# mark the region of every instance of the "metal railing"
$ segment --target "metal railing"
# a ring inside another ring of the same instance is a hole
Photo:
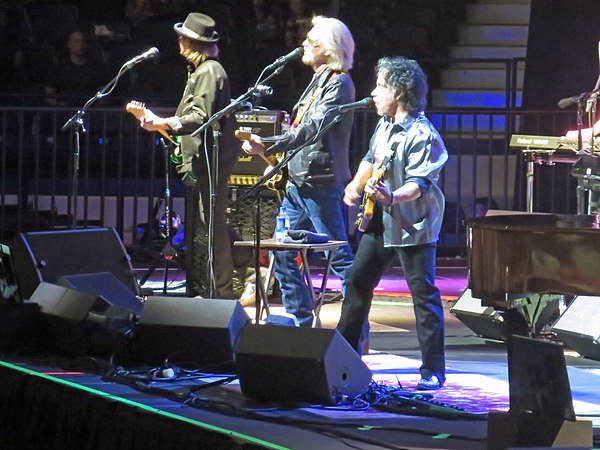
[[[449,111],[431,109],[427,113],[438,126],[449,150],[450,158],[440,180],[448,202],[440,245],[459,246],[464,243],[462,219],[472,217],[476,198],[493,199],[500,209],[525,210],[525,168],[521,151],[509,148],[510,137],[513,133],[560,136],[568,129],[574,128],[575,118],[573,112],[524,111],[515,109]],[[78,171],[77,226],[109,226],[115,228],[126,244],[135,244],[140,224],[152,222],[162,207],[160,203],[164,193],[164,150],[155,134],[140,130],[135,119],[120,108],[97,108],[86,115],[86,131],[81,140],[80,166]],[[60,127],[73,111],[67,108],[0,107],[0,241],[5,242],[18,232],[69,227],[74,203],[71,193],[73,174],[73,136],[69,133],[60,133]],[[575,212],[575,181],[566,166],[558,164],[537,167],[534,207],[538,211],[564,213]],[[377,116],[371,112],[358,112],[352,138],[351,163],[355,169],[367,147]],[[184,187],[175,175],[173,182],[174,209],[182,215]],[[504,131],[500,136],[494,129],[493,124],[501,119]],[[348,216],[353,220],[352,210]]]

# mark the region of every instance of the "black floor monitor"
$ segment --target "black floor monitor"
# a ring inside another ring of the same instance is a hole
[[[568,375],[562,346],[556,343],[531,338],[517,335],[511,335],[508,344],[508,359],[510,402],[510,413],[515,414],[531,414],[560,419],[575,421],[575,417]]]

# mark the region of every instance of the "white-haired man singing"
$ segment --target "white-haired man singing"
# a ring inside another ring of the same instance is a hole
[[[327,234],[334,240],[347,240],[345,207],[342,201],[344,188],[351,177],[349,166],[349,144],[353,119],[353,114],[345,114],[339,122],[325,133],[320,140],[305,147],[290,160],[288,167],[289,178],[283,203],[290,220],[290,229],[295,230],[305,229]],[[354,41],[346,25],[337,19],[318,16],[312,19],[312,26],[302,44],[303,48],[302,62],[314,71],[313,78],[294,107],[293,122],[290,130],[280,136],[276,144],[269,149],[269,153],[281,152],[295,149],[307,143],[332,117],[328,110],[334,105],[340,105],[355,101],[355,86],[348,72],[353,64]],[[274,271],[282,293],[282,301],[288,313],[295,315],[301,326],[311,326],[314,318],[312,289],[307,289],[295,258],[297,253],[293,252],[275,252]],[[351,246],[346,245],[333,252],[331,270],[342,279],[342,291],[344,293],[346,273],[354,261]],[[264,152],[265,147],[259,136],[253,134],[249,141],[245,141],[242,147],[249,154]]]

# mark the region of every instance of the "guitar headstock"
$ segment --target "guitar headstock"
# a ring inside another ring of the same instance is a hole
[[[133,114],[136,118],[140,119],[139,118],[144,115],[146,110],[145,103],[143,102],[132,100],[126,106],[126,111]]]
[[[234,133],[236,138],[242,141],[246,140],[250,140],[253,129],[250,127],[239,127]]]

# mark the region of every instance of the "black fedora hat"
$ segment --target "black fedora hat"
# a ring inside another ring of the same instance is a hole
[[[183,23],[178,23],[174,25],[174,29],[177,33],[190,39],[205,42],[217,42],[219,39],[219,35],[215,29],[215,21],[210,17],[204,14],[198,13],[190,13],[188,15]]]

